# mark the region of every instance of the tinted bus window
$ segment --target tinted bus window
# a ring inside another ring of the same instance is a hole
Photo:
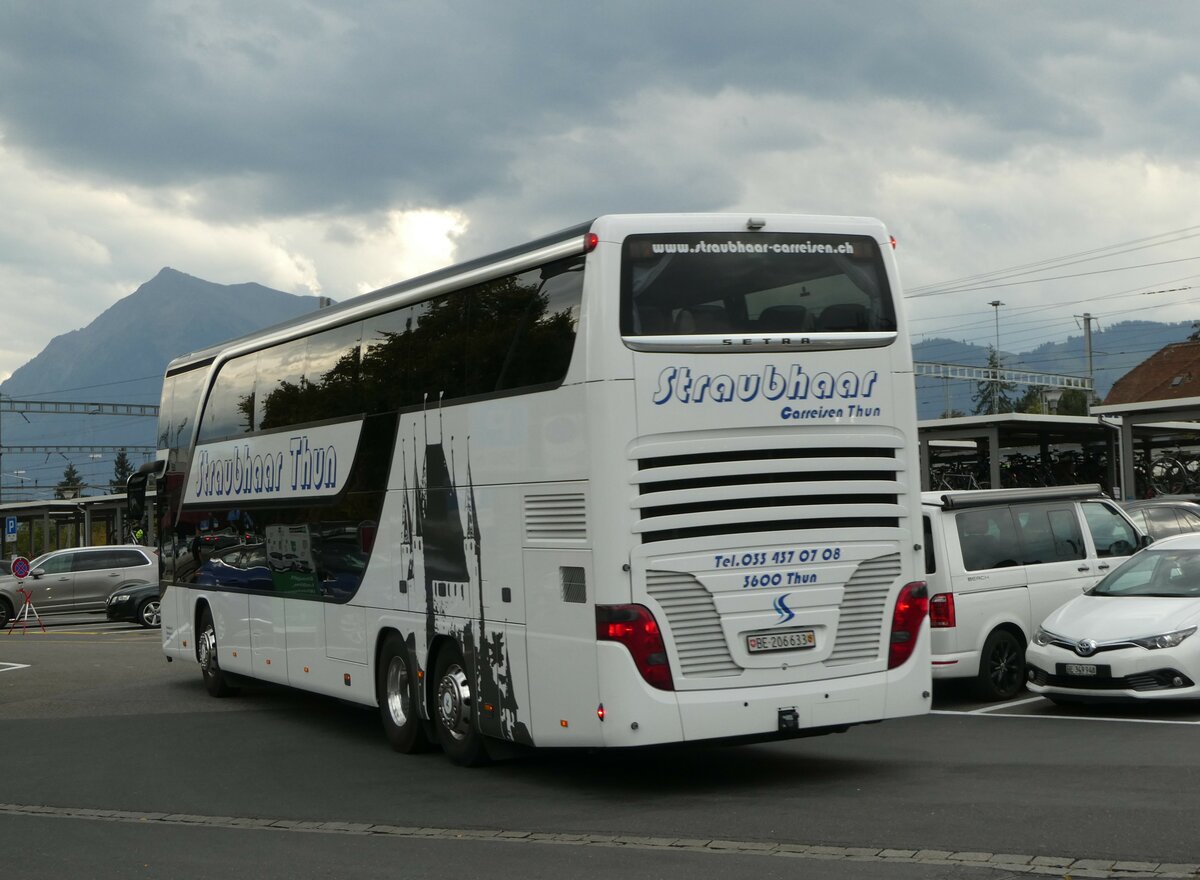
[[[255,419],[255,384],[259,357],[256,353],[231,360],[222,365],[206,404],[198,442],[209,442],[255,431],[257,427]]]
[[[720,233],[632,235],[625,240],[622,273],[622,335],[692,335],[696,334],[896,331],[895,311],[878,243],[867,236]]]

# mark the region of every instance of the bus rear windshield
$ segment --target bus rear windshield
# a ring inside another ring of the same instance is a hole
[[[666,335],[839,333],[896,331],[895,311],[878,243],[870,236],[766,233],[634,234],[626,239],[623,253],[621,331],[623,336],[659,336]]]

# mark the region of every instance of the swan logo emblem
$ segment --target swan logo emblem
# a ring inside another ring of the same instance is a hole
[[[795,613],[786,605],[786,600],[790,594],[785,594],[775,599],[773,606],[779,617],[776,623],[778,625],[789,622],[795,617]]]

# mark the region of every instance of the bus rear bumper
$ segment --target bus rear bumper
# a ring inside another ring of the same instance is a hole
[[[630,695],[625,701],[605,700],[606,717],[602,727],[604,745],[618,747],[712,740],[783,738],[829,732],[854,725],[926,713],[930,708],[931,681],[928,654],[920,650],[900,668],[805,683],[671,692],[650,689],[638,676],[630,660],[626,673],[633,676],[617,684],[616,691]],[[601,682],[618,671],[612,665],[601,673]]]

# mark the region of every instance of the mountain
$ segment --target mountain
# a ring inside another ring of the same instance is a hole
[[[156,276],[103,312],[89,326],[54,337],[41,353],[15,371],[0,387],[0,393],[9,398],[113,403],[158,404],[166,365],[178,356],[317,310],[319,297],[293,295],[254,283],[220,285],[165,267]],[[154,445],[155,420],[143,417],[112,417],[30,414],[24,417],[5,413],[0,443],[5,447],[21,445]],[[19,497],[17,490],[36,480],[39,486],[55,485],[61,478],[68,457],[6,453],[0,467],[6,474],[2,487],[9,500]],[[85,453],[68,456],[88,485],[104,486],[112,478],[112,455],[94,463]],[[129,456],[136,467],[142,457]]]
[[[1144,321],[1126,321],[1092,332],[1092,361],[1097,395],[1102,399],[1118,378],[1166,345],[1186,339],[1193,330],[1191,322],[1163,323]],[[1047,343],[1023,353],[1001,352],[1001,361],[1005,368],[1085,377],[1088,372],[1084,338],[1082,334],[1059,342]],[[936,419],[949,409],[972,414],[975,382],[918,377],[918,419]],[[989,347],[935,337],[913,345],[914,361],[960,364],[981,367],[986,366]]]
[[[0,394],[15,399],[25,399],[158,404],[166,363],[180,355],[258,330],[317,309],[319,298],[297,296],[252,283],[221,286],[165,267],[152,279],[102,313],[89,326],[55,337],[44,350],[0,385]],[[21,445],[153,446],[156,428],[152,418],[29,414],[23,417],[9,412],[3,419],[0,443],[5,447]],[[1189,322],[1169,324],[1130,320],[1093,332],[1093,361],[1098,394],[1102,397],[1120,376],[1167,344],[1186,339],[1193,327]],[[113,473],[112,456],[93,462],[87,454],[22,456],[9,452],[1,460],[4,499],[29,497],[27,490],[35,479],[40,489],[33,497],[46,497],[45,487],[56,485],[69,461],[98,492],[103,491]],[[1087,375],[1083,335],[1018,353],[1001,352],[1002,362],[1008,368],[1074,375]],[[918,417],[936,419],[949,409],[972,413],[975,382],[918,378]],[[988,347],[936,337],[914,344],[913,353],[916,361],[986,366]],[[143,459],[131,454],[135,467]]]

